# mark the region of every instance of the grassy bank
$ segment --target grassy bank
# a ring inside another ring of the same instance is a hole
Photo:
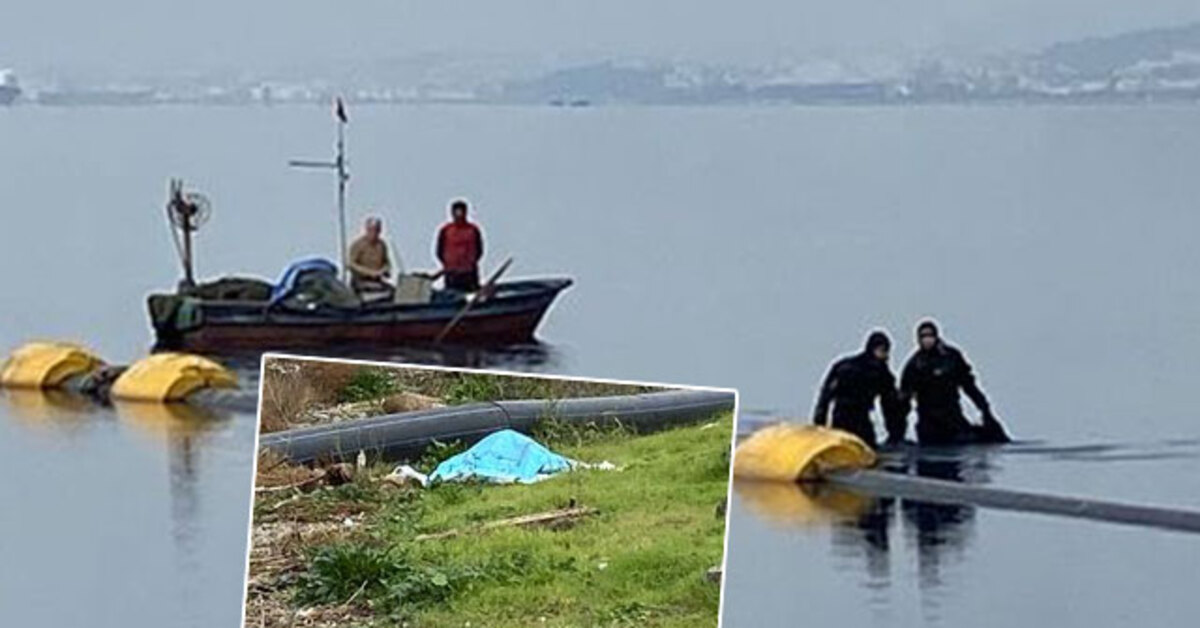
[[[725,520],[718,508],[727,492],[732,416],[725,414],[708,423],[642,436],[610,431],[545,430],[542,441],[560,453],[585,462],[611,461],[618,471],[576,471],[530,486],[441,485],[428,489],[392,486],[379,480],[384,469],[365,469],[347,484],[297,496],[284,491],[260,494],[256,500],[255,533],[248,625],[505,626],[716,626],[720,588],[704,579],[706,569],[720,564]],[[487,522],[570,507],[593,508],[595,513],[553,526],[481,529]],[[451,532],[456,536],[417,541],[418,536]]]

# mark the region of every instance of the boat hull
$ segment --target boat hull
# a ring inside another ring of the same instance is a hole
[[[371,347],[421,346],[433,343],[454,317],[462,311],[464,303],[454,302],[411,306],[391,305],[365,308],[359,311],[320,312],[312,313],[271,311],[262,305],[253,306],[218,302],[200,302],[195,324],[186,326],[155,324],[158,348],[210,353],[283,350],[302,348]],[[559,293],[571,284],[569,278],[508,283],[499,286],[495,296],[472,307],[446,334],[444,342],[463,345],[495,346],[532,341],[541,321]]]

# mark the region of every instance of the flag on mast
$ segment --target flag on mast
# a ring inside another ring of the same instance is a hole
[[[343,123],[348,123],[348,117],[345,110],[344,103],[341,97],[337,97],[335,100],[335,116]]]

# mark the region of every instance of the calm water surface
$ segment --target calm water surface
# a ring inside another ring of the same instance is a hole
[[[0,392],[0,459],[11,480],[0,485],[0,610],[17,625],[66,626],[236,626],[239,621],[255,421],[253,416],[233,416],[139,404],[102,409],[67,398],[45,397],[35,392]]]
[[[487,268],[512,253],[514,276],[567,274],[578,279],[546,319],[539,346],[499,354],[398,356],[586,375],[740,387],[747,410],[803,417],[830,358],[857,348],[871,326],[890,328],[902,359],[917,318],[933,314],[973,361],[999,413],[1016,434],[1048,448],[1100,443],[1101,455],[1001,452],[968,465],[975,481],[1176,505],[1200,505],[1195,356],[1200,355],[1199,177],[1200,108],[948,108],[560,109],[467,107],[360,108],[351,110],[352,218],[378,212],[408,268],[431,268],[431,237],[453,196],[471,198],[488,237]],[[274,278],[292,258],[335,252],[331,177],[287,169],[287,159],[328,157],[333,130],[325,107],[88,109],[18,107],[0,112],[0,259],[8,270],[0,297],[0,350],[37,337],[81,340],[115,362],[142,356],[152,342],[143,303],[145,293],[173,285],[179,272],[162,214],[167,177],[181,176],[213,198],[216,212],[197,240],[201,275],[242,272]],[[159,430],[154,437],[109,410],[48,408],[53,420],[32,420],[9,399],[0,404],[4,468],[23,480],[2,490],[2,610],[19,621],[80,615],[110,625],[227,625],[240,600],[253,421],[241,416],[201,423],[190,450]],[[981,511],[963,517],[932,557],[921,549],[921,516],[897,503],[886,514],[889,550],[882,553],[841,524],[806,525],[748,508],[740,495],[733,503],[728,618],[744,626],[753,612],[765,622],[1006,624],[1052,616],[1059,625],[1111,625],[1138,607],[1163,626],[1200,610],[1184,567],[1195,563],[1195,539],[1175,534]],[[50,589],[88,611],[50,604]]]

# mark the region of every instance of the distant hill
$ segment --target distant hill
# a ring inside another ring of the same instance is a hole
[[[1046,66],[1073,73],[1081,78],[1094,79],[1105,79],[1126,69],[1146,64],[1165,64],[1184,58],[1200,59],[1200,22],[1178,27],[1143,30],[1106,37],[1094,37],[1053,45],[1038,55],[1037,59]]]
[[[604,62],[555,70],[534,79],[510,82],[503,87],[503,96],[507,101],[526,103],[543,103],[554,100],[585,100],[593,103],[658,101],[668,98],[669,90],[664,80],[665,70],[659,66],[639,67],[622,66],[612,62]]]

